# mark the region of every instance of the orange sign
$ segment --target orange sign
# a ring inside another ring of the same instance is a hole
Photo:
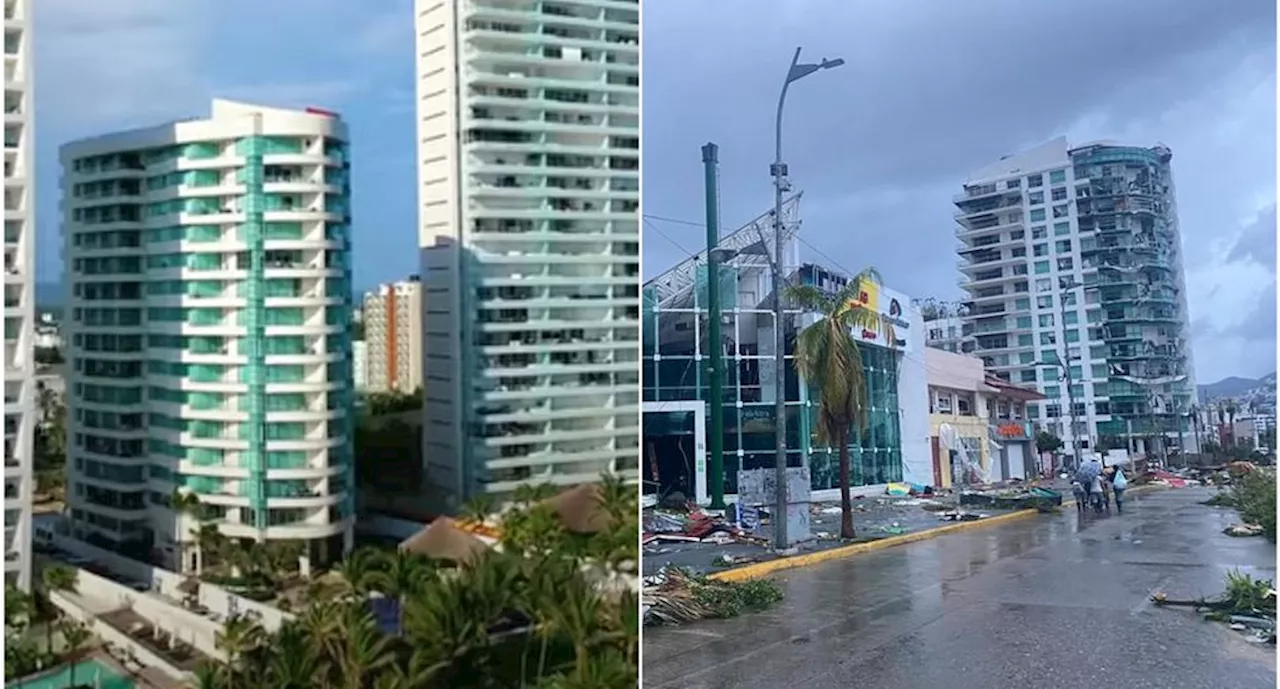
[[[1003,437],[1009,438],[1025,436],[1025,427],[1021,424],[1011,424],[1002,424],[997,429],[997,434]]]

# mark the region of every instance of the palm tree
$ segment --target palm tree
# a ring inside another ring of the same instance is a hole
[[[341,626],[344,638],[340,653],[335,658],[344,686],[350,689],[360,689],[365,686],[366,677],[375,676],[395,661],[390,639],[379,632],[371,612],[367,606],[350,605],[346,609]]]
[[[855,426],[861,435],[868,425],[867,391],[860,345],[852,336],[853,330],[877,332],[891,348],[897,341],[889,320],[863,305],[859,297],[868,287],[880,284],[879,274],[873,269],[868,269],[851,278],[841,291],[833,296],[807,285],[787,287],[787,296],[800,308],[821,313],[824,317],[798,334],[795,349],[795,364],[802,381],[819,384],[819,405],[815,427],[819,442],[838,448],[841,495],[841,538],[855,539],[850,491],[849,436]]]
[[[460,514],[463,519],[478,524],[483,524],[495,510],[497,506],[497,500],[493,495],[486,493],[478,493],[464,504]]]
[[[52,602],[49,596],[53,591],[63,591],[74,592],[77,587],[77,571],[65,566],[55,565],[44,569],[41,576],[42,580],[43,591],[38,590],[33,593],[32,598],[36,612],[45,625],[46,635],[46,652],[52,652],[53,646],[53,623],[58,619],[60,611]]]
[[[337,570],[342,576],[347,588],[346,595],[356,597],[361,599],[365,598],[371,589],[371,575],[383,566],[383,559],[377,550],[370,548],[362,548],[353,552],[337,566]]]
[[[238,679],[241,675],[243,657],[261,645],[265,639],[264,631],[257,621],[246,615],[240,614],[227,619],[223,627],[215,636],[215,646],[226,654],[229,671],[233,680]]]
[[[429,559],[400,551],[378,555],[379,563],[364,573],[356,576],[361,577],[369,588],[378,592],[395,601],[397,613],[397,632],[403,627],[403,606],[406,598],[423,590],[433,573],[433,568]]]
[[[316,685],[316,672],[318,668],[318,649],[313,646],[305,628],[297,622],[291,621],[285,623],[273,637],[270,644],[272,652],[268,661],[266,673],[268,685],[277,689],[305,689]]]
[[[59,630],[63,639],[65,649],[65,656],[70,663],[70,686],[76,686],[75,677],[76,662],[84,646],[88,642],[92,635],[84,624],[76,620],[64,619],[59,625]]]

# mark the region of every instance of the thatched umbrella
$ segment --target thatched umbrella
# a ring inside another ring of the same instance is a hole
[[[600,484],[582,484],[566,490],[548,499],[543,503],[551,506],[556,512],[563,526],[571,532],[583,534],[595,534],[609,529],[612,525],[612,519],[602,505],[603,493]]]
[[[417,533],[402,542],[398,547],[402,551],[421,555],[434,559],[443,559],[465,564],[490,549],[483,541],[461,529],[455,521],[446,517],[439,517]]]

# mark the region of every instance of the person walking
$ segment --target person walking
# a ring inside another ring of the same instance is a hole
[[[1124,475],[1121,467],[1116,466],[1114,475],[1111,483],[1116,506],[1117,514],[1123,514],[1122,502],[1124,493],[1127,487],[1127,479]]]

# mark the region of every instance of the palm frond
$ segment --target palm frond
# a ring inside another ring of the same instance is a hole
[[[803,310],[827,313],[831,311],[834,302],[831,296],[815,287],[808,285],[791,285],[784,288],[783,295],[790,301],[792,305]]]

